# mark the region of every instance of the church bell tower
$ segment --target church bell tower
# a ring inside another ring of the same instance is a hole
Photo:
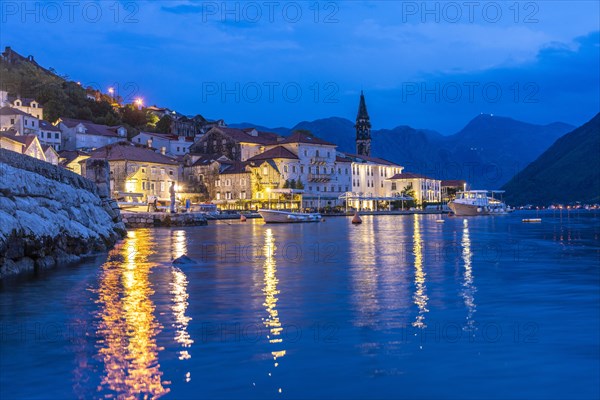
[[[356,132],[356,154],[363,156],[370,156],[371,152],[371,127],[370,118],[368,114],[365,100],[363,92],[361,91],[360,102],[355,126]]]

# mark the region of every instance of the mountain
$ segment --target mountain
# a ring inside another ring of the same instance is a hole
[[[509,181],[503,188],[506,192],[505,198],[509,204],[522,205],[526,204],[547,205],[554,203],[568,203],[579,201],[586,203],[600,203],[600,112],[591,120],[582,126],[563,136],[533,162]]]
[[[535,159],[557,139],[575,127],[562,123],[554,123],[547,125],[539,125],[522,122],[509,118],[482,114],[470,121],[461,131],[449,136],[444,136],[433,130],[417,129],[407,126],[399,126],[393,129],[372,130],[372,155],[394,161],[405,167],[407,171],[424,174],[443,179],[465,179],[475,188],[495,189],[500,187],[525,166]],[[298,129],[309,130],[317,136],[337,144],[341,152],[355,153],[355,136],[354,123],[344,118],[332,117],[313,121],[304,121],[289,129],[260,127],[261,130],[273,131],[286,136],[292,131]],[[242,127],[254,126],[248,123],[230,125]]]

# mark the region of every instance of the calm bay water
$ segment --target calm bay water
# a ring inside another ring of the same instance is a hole
[[[265,225],[260,221],[220,223],[198,228],[137,230],[108,255],[79,264],[5,282],[0,288],[0,398],[139,398],[143,397],[192,398],[596,398],[600,397],[600,215],[589,212],[575,214],[543,213],[543,224],[522,224],[523,213],[503,217],[447,218],[444,224],[434,222],[439,216],[393,216],[363,217],[364,223],[354,227],[347,218],[331,218],[321,224]],[[185,254],[191,261],[173,266],[172,260]]]

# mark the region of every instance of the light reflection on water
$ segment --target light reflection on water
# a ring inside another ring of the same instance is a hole
[[[98,391],[104,393],[104,397],[109,398],[116,396],[125,399],[151,396],[157,398],[169,392],[168,383],[162,381],[163,373],[158,362],[158,354],[161,349],[157,346],[156,339],[162,328],[154,316],[155,306],[150,298],[154,293],[149,280],[149,275],[153,266],[147,259],[153,254],[153,237],[141,231],[130,231],[123,244],[113,251],[111,261],[104,263],[100,276],[100,284],[97,292],[98,300],[97,350],[103,365]],[[115,251],[123,258],[116,257]]]
[[[48,397],[113,398],[260,398],[395,398],[399,396],[428,398],[509,397],[563,397],[578,390],[591,398],[598,398],[598,287],[598,218],[563,225],[557,220],[535,225],[522,224],[518,215],[496,218],[448,218],[445,224],[435,224],[436,216],[365,217],[362,225],[352,226],[348,220],[329,218],[326,223],[310,225],[268,226],[252,223],[179,229],[134,230],[105,260],[58,270],[0,289],[0,394],[2,398],[32,398],[43,391]],[[91,327],[85,335],[63,338],[34,336],[36,321],[62,326],[73,322]],[[216,252],[201,245],[237,243],[251,248],[240,255],[232,245]],[[197,262],[174,266],[171,261],[185,254]]]

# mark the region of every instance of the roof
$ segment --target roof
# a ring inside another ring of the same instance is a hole
[[[239,129],[235,128],[221,127],[215,127],[210,130],[215,129],[230,137],[234,140],[238,142],[260,144],[266,145],[271,144],[276,144],[281,137],[277,133],[257,131],[253,128]],[[254,131],[256,135],[250,133]]]
[[[124,142],[102,147],[90,152],[91,158],[98,159],[105,159],[109,161],[121,161],[119,160],[145,162],[172,165],[178,165],[177,161],[171,158],[155,152],[144,147],[138,147],[127,142]]]
[[[366,156],[362,155],[352,154],[348,154],[348,153],[344,155],[350,159],[354,162],[370,162],[385,165],[392,166],[396,166],[400,167],[400,165],[382,158]]]
[[[450,187],[463,187],[466,183],[466,181],[464,180],[442,180],[441,182],[441,186]]]
[[[25,116],[34,117],[33,116],[29,114],[15,108],[13,108],[9,106],[3,106],[5,107],[0,108],[0,115],[21,115]]]
[[[41,147],[45,154],[48,150],[50,150],[55,153],[58,154],[54,148],[52,146],[48,145],[42,145]]]
[[[90,121],[67,118],[61,118],[59,121],[69,128],[73,128],[80,124],[84,125],[87,131],[87,134],[102,136],[115,137],[120,137],[116,132],[118,128],[121,128],[121,126],[111,126],[96,124]]]
[[[137,136],[138,136],[142,134],[150,136],[156,137],[167,140],[178,140],[179,136],[171,134],[165,133],[161,133],[149,132],[141,131]]]
[[[351,163],[352,161],[353,160],[347,157],[336,156],[336,162],[339,163]]]
[[[6,132],[8,131],[2,131],[4,132],[0,132],[0,136],[5,137],[9,139],[23,144],[26,148],[30,146],[37,138],[37,136],[33,134],[23,135],[18,135],[10,133]]]
[[[16,135],[14,130],[9,130],[11,131],[0,131],[0,138],[3,138],[19,143],[24,146],[25,145],[25,141],[22,136]]]
[[[397,174],[388,179],[392,180],[413,179],[435,179],[424,175],[414,173],[406,172],[405,173]]]
[[[61,160],[61,164],[64,165],[68,164],[77,159],[78,157],[83,156],[89,156],[89,153],[77,150],[63,150],[58,153]]]
[[[257,155],[248,159],[247,161],[258,161],[274,159],[298,159],[297,155],[292,152],[286,148],[282,146],[278,146]]]
[[[30,98],[26,98],[11,96],[7,96],[7,99],[12,103],[14,103],[15,100],[21,100],[23,106],[30,107],[32,102],[40,103],[35,100],[36,99]]]
[[[42,130],[51,131],[60,132],[60,128],[57,126],[53,125],[49,122],[45,120],[39,120],[39,128]]]
[[[246,168],[248,164],[247,162],[233,162],[231,163],[222,163],[223,169],[223,170],[219,173],[224,175],[229,174],[234,174],[247,173]]]
[[[337,145],[326,141],[315,136],[311,133],[304,131],[296,131],[279,143],[298,143],[315,144],[333,146],[337,146]]]

